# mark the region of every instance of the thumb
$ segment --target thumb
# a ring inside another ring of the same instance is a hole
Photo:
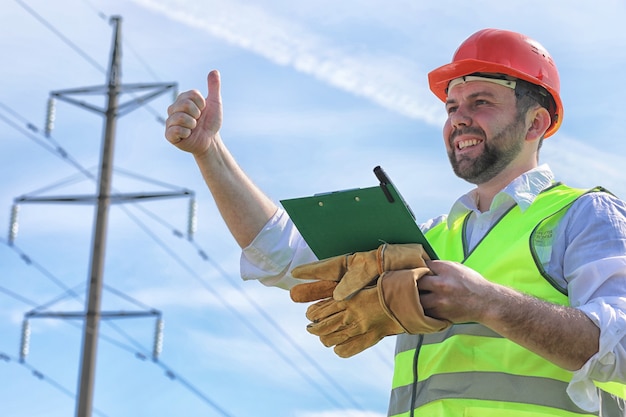
[[[433,275],[443,275],[447,273],[450,269],[450,263],[445,261],[437,260],[426,260],[426,265]]]
[[[211,70],[207,76],[207,84],[208,90],[207,101],[215,103],[221,103],[221,79],[220,74],[218,70]]]
[[[346,299],[356,292],[373,283],[379,276],[376,270],[369,270],[366,268],[356,268],[352,270],[349,269],[343,276],[333,293],[334,299],[338,301]]]
[[[291,275],[295,278],[304,279],[313,279],[339,282],[347,270],[347,263],[345,255],[340,255],[338,256],[298,266],[291,271]]]
[[[198,121],[197,129],[193,129],[202,137],[211,137],[217,134],[221,127],[223,115],[220,88],[220,73],[216,70],[211,70],[207,76],[207,81],[208,93]]]

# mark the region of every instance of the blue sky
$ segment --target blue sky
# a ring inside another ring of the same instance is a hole
[[[444,108],[427,89],[427,71],[447,62],[460,42],[479,28],[496,27],[523,32],[540,41],[552,54],[561,72],[565,116],[561,131],[545,142],[541,157],[567,184],[584,187],[603,185],[619,196],[626,196],[622,103],[626,32],[618,30],[626,19],[626,7],[621,0],[587,1],[461,2],[370,1],[202,0],[65,0],[62,5],[44,0],[2,0],[0,36],[3,58],[0,98],[0,226],[0,293],[0,415],[38,417],[74,414],[82,336],[80,320],[31,319],[30,351],[24,364],[18,362],[22,320],[35,307],[58,312],[83,310],[95,209],[89,205],[21,204],[18,233],[14,246],[7,245],[11,205],[18,196],[94,194],[95,182],[79,172],[70,159],[96,174],[104,123],[100,117],[63,102],[58,104],[51,140],[25,128],[29,122],[42,130],[49,91],[104,84],[112,36],[108,16],[122,15],[123,53],[123,83],[178,82],[180,92],[194,87],[206,92],[206,73],[215,67],[222,72],[225,118],[222,135],[246,172],[275,200],[340,189],[376,185],[371,169],[378,164],[386,170],[422,221],[447,211],[454,199],[470,187],[453,176],[444,153],[440,130]],[[261,415],[309,417],[376,417],[386,415],[394,340],[388,339],[356,357],[341,360],[305,331],[304,305],[294,305],[283,291],[238,279],[239,249],[224,226],[191,157],[168,145],[155,115],[164,115],[171,98],[168,94],[117,121],[114,188],[121,192],[162,190],[164,184],[195,191],[198,204],[198,226],[193,243],[176,235],[187,230],[187,198],[111,207],[102,309],[110,311],[160,310],[165,322],[163,351],[158,363],[151,360],[154,318],[121,319],[102,324],[96,372],[95,416],[226,416]],[[61,159],[56,149],[61,148],[70,156]],[[98,95],[90,102],[103,103]]]

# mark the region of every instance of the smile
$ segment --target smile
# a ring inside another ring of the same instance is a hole
[[[461,150],[468,147],[474,146],[482,142],[482,140],[474,139],[471,139],[467,140],[463,140],[458,142],[457,145],[457,147],[460,151]]]

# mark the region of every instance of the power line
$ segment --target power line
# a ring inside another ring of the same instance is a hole
[[[305,358],[334,388],[336,392],[340,393],[355,407],[360,408],[360,405],[350,397],[343,387],[339,384],[329,375],[322,368],[315,360],[305,353],[303,349],[300,349],[295,341],[262,308],[240,288],[234,285],[233,280],[216,262],[212,260],[200,246],[194,241],[190,241],[197,251],[199,256],[204,260],[208,262],[238,291],[244,296],[247,300],[270,324],[274,328],[285,338],[290,345],[296,347],[296,351],[300,352]],[[136,217],[123,208],[126,213],[144,232],[169,253],[174,256],[167,246],[161,241]],[[161,219],[153,213],[141,206],[133,205],[145,214],[160,222],[163,226],[171,228],[176,236],[180,237],[184,236],[183,233],[173,228],[166,222]],[[179,258],[174,259],[185,268],[195,279],[200,280],[207,289],[222,302],[224,302],[210,286],[208,288],[206,283],[189,267]],[[0,102],[0,106],[8,110],[26,124],[31,125],[29,122],[8,106]],[[304,371],[298,368],[295,364],[291,364],[301,375],[315,386],[317,383],[312,381],[311,377]],[[254,332],[258,332],[255,325],[251,323],[243,316],[239,315],[241,320]],[[121,172],[147,182],[148,178],[122,170]],[[156,185],[173,188],[174,186],[159,181],[151,180]],[[265,340],[266,344],[275,351],[277,349],[270,340]],[[235,308],[231,306],[226,306],[237,315],[238,315]],[[68,159],[69,155],[65,151],[63,159]],[[85,168],[81,167],[81,172],[88,172]],[[325,391],[319,385],[318,390]],[[35,140],[36,143],[41,144],[41,141]],[[280,352],[276,352],[279,356],[283,356]],[[53,155],[59,153],[52,151]],[[328,400],[334,404],[334,400]],[[43,189],[47,191],[50,187]],[[90,178],[95,178],[91,174]],[[324,393],[324,396],[329,397]]]
[[[142,58],[134,47],[128,39],[124,39],[123,43],[127,49],[131,51],[137,60],[144,68],[150,75],[153,79],[157,81],[161,81],[160,77],[156,73],[148,63]],[[82,0],[97,16],[103,20],[107,21],[111,18],[106,13],[96,7],[92,2],[87,0]]]
[[[40,138],[41,132],[36,126],[17,113],[14,109],[0,101],[0,108],[22,122],[24,124],[25,128],[4,115],[0,113],[0,119],[28,138],[48,151],[64,160],[71,165],[88,178],[95,180],[95,176],[90,171],[85,168],[76,160],[51,136]]]
[[[106,69],[93,58],[69,39],[49,21],[36,12],[36,11],[21,0],[15,0],[19,5],[44,26],[55,34],[59,39],[73,50],[80,56],[102,73],[106,74]],[[139,55],[132,47],[130,49],[133,53],[138,61],[143,65],[146,70],[154,79],[158,80],[158,76]],[[165,120],[158,111],[148,104],[144,105],[144,107],[159,123],[164,124]],[[86,2],[94,11],[99,17],[108,20],[106,14],[98,10],[90,3]],[[176,90],[173,90],[173,95],[176,96]]]
[[[277,329],[286,340],[293,346],[298,346],[289,335],[266,313],[261,309],[259,305],[255,303],[252,299],[242,292],[247,299],[270,324]],[[31,9],[27,7],[24,3],[19,0],[15,0],[23,7],[44,24],[52,31],[63,39],[67,39],[47,21],[37,14]],[[210,258],[206,254],[203,250],[196,245],[199,255],[206,261],[212,264],[223,276],[227,277],[226,273]],[[350,397],[344,392],[340,385],[336,384],[331,378],[327,376],[319,366],[309,357],[308,359],[314,366],[319,371],[326,376],[331,383],[339,392],[343,392],[348,398]],[[70,41],[69,45],[78,52],[83,52]],[[92,60],[88,56],[86,57],[79,53],[82,56],[91,62]],[[231,307],[227,307],[233,311],[237,311]],[[296,349],[300,352],[304,354],[301,349]],[[274,345],[270,342],[272,341],[268,341],[270,346]],[[352,403],[358,407],[358,404],[355,402]],[[238,287],[234,287],[239,291],[241,291]],[[177,236],[182,236],[182,234],[177,234]],[[248,323],[248,324],[253,328],[255,327]],[[229,282],[233,285],[230,279]],[[191,242],[194,244],[196,242]],[[219,297],[216,298],[220,299]]]
[[[232,417],[221,406],[198,388],[158,358],[153,358],[152,362],[164,370],[164,374],[168,379],[178,381],[187,390],[198,397],[208,405],[213,408],[224,417]],[[145,361],[149,355],[144,347],[112,322],[108,321],[105,323],[130,343],[134,348],[124,344],[113,338],[104,334],[98,335],[102,340],[130,353],[140,360]],[[39,304],[4,287],[0,286],[0,291],[8,296],[36,308]],[[16,249],[15,245],[9,245],[4,239],[0,239],[0,241],[18,253],[23,258],[24,253]],[[78,329],[82,328],[79,324],[72,321],[65,322]],[[139,305],[146,306],[129,296],[125,296],[129,301],[138,303]],[[0,351],[0,359],[10,359],[9,355],[2,356]],[[30,260],[30,265],[39,265],[28,256]],[[63,387],[62,392],[69,393],[70,391]],[[54,281],[57,285],[61,281],[55,278]],[[46,271],[46,277],[52,275]],[[16,362],[26,362],[21,359]],[[38,375],[44,375],[40,372],[37,372]],[[73,296],[79,297],[77,293]],[[38,308],[43,308],[40,304]],[[115,293],[121,294],[119,291]],[[73,398],[76,396],[71,394]],[[45,305],[50,305],[50,302]]]
[[[249,328],[258,337],[283,360],[313,386],[332,404],[339,405],[326,391],[324,387],[319,384],[305,371],[291,360],[283,355],[276,347],[274,343],[258,331],[255,324],[251,322],[224,299],[190,267],[180,258],[174,255],[173,251],[150,230],[140,219],[129,212],[126,208],[122,207],[128,217],[134,222],[156,243],[160,246],[181,266],[195,279],[201,282],[204,288],[210,292]],[[291,336],[274,320],[250,297],[239,287],[234,284],[233,279],[192,239],[190,243],[194,247],[201,258],[212,265],[238,292],[242,294],[255,310],[268,321],[295,350],[305,357],[306,361],[333,387],[334,391],[340,394],[353,406],[359,409],[363,409],[338,382],[324,371],[322,367],[295,342]],[[158,222],[164,227],[170,228],[176,237],[184,237],[183,233],[175,229],[167,222],[141,205],[133,204],[135,208]],[[151,180],[154,184],[166,187],[175,187],[167,183]],[[144,177],[121,170],[125,174],[143,180],[148,180]],[[50,186],[36,191],[40,192],[50,190]],[[69,161],[69,154],[65,153],[64,159]],[[81,166],[81,172],[90,172]],[[36,139],[37,144],[47,143]],[[0,103],[1,108],[11,108]],[[10,111],[22,119],[17,113],[12,110]],[[56,151],[52,150],[53,154],[60,156]],[[23,119],[25,123],[30,124],[27,120]],[[96,178],[90,174],[91,179]],[[15,128],[15,123],[10,125]]]
[[[58,37],[67,45],[78,54],[101,72],[106,74],[106,69],[102,66],[94,59],[65,36],[57,29],[47,20],[43,17],[21,0],[15,0],[20,6],[30,14],[43,25],[51,31]]]
[[[38,369],[26,362],[15,358],[8,354],[0,351],[0,360],[4,361],[8,363],[16,363],[21,366],[29,370],[32,375],[39,380],[47,383],[62,393],[69,397],[73,399],[75,397],[75,393],[74,393],[65,387],[57,381],[49,377],[42,372]],[[109,417],[98,409],[94,408],[94,412],[98,415],[102,417]]]
[[[36,307],[37,303],[19,294],[4,287],[0,286],[0,292],[2,292],[7,295],[25,304],[27,304],[31,306],[32,307]]]
[[[170,248],[162,241],[138,218],[129,212],[126,208],[121,209],[156,243],[160,246],[181,266],[195,279],[200,281],[204,288],[210,292],[236,316],[283,360],[306,380],[314,386],[331,403],[339,405],[310,375],[295,363],[283,355],[276,347],[274,343],[258,331],[255,324],[249,321],[224,299],[190,267],[180,258],[176,256]],[[295,350],[305,357],[306,361],[333,387],[335,391],[343,396],[350,404],[359,409],[363,409],[338,382],[324,371],[322,367],[296,343],[282,327],[274,320],[244,291],[233,283],[233,279],[194,241],[190,239],[190,243],[196,249],[199,256],[205,261],[210,263],[238,292],[242,294],[255,310],[268,321],[271,326],[276,329]],[[167,222],[141,205],[133,204],[135,208],[158,222],[164,227],[170,228],[175,236],[184,237],[183,233],[173,227]],[[148,180],[144,177],[121,170],[126,174],[142,180]],[[175,187],[169,184],[152,180],[154,184],[162,186]],[[58,156],[58,152],[51,152]],[[47,190],[51,187],[47,187],[42,190]],[[35,142],[40,144],[40,140]]]
[[[189,381],[159,359],[151,361],[157,366],[163,370],[165,375],[168,379],[178,381],[184,388],[204,402],[224,417],[234,417],[222,408],[219,404]],[[26,361],[15,358],[8,354],[0,351],[0,360],[7,362],[14,362],[30,370],[33,376],[51,385],[74,400],[75,394],[55,380],[47,376],[41,371],[37,369]],[[130,341],[139,350],[134,350],[130,347],[119,342],[105,335],[99,335],[103,340],[131,353],[138,359],[144,361],[148,357],[145,353],[145,349],[117,326],[112,323],[108,322],[111,327]],[[103,417],[107,417],[103,412],[94,407],[94,412]],[[70,322],[75,328],[81,328],[77,323]],[[18,296],[18,300],[23,301],[21,296]],[[0,290],[5,290],[1,287]]]

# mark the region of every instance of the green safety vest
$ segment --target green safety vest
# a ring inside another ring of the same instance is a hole
[[[566,388],[572,377],[571,373],[477,323],[455,324],[441,333],[421,335],[399,335],[397,340],[393,382],[389,415],[396,417],[420,416],[447,417],[469,417],[624,416],[623,401],[601,390],[602,414],[586,412],[575,405],[566,393]],[[498,221],[475,248],[470,252],[464,243],[464,229],[469,215],[454,222],[450,227],[444,221],[425,234],[440,258],[459,262],[481,273],[486,279],[547,301],[568,306],[567,290],[558,286],[543,269],[540,262],[541,255],[550,250],[554,228],[572,203],[586,191],[557,184],[540,194],[524,213],[516,204]],[[622,398],[626,398],[626,385],[611,383],[601,387]]]

